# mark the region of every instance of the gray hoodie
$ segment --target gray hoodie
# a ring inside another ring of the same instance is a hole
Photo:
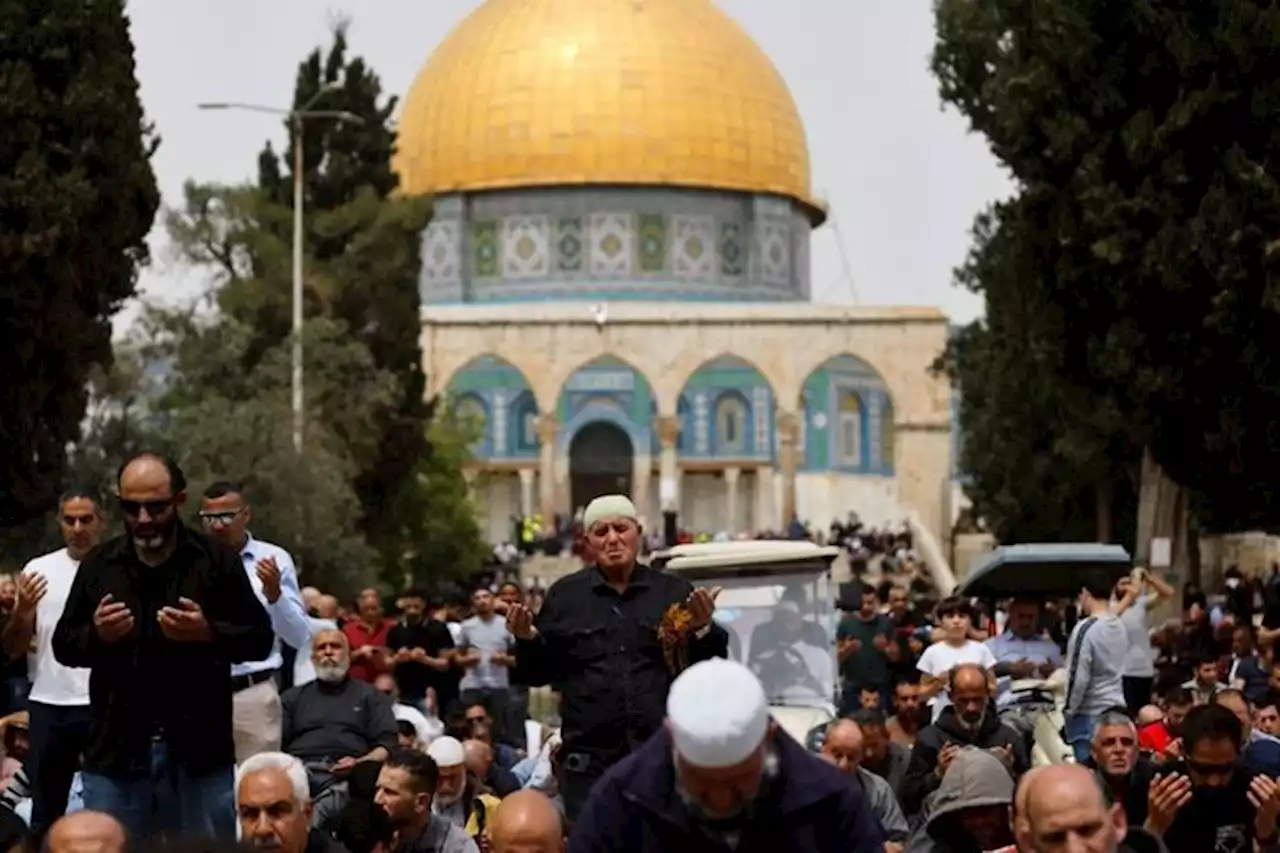
[[[955,847],[956,834],[953,823],[948,818],[965,809],[993,805],[1009,806],[1013,802],[1015,783],[1008,770],[999,758],[987,751],[974,747],[964,747],[953,759],[937,790],[932,797],[927,821],[924,826],[918,829],[906,845],[906,853],[947,853],[961,848]]]

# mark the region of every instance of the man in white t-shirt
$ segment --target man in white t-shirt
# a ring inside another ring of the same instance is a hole
[[[917,664],[917,669],[921,672],[920,697],[929,700],[932,711],[932,721],[936,722],[942,712],[950,703],[947,691],[947,679],[950,672],[959,664],[977,664],[987,672],[990,689],[994,696],[996,682],[994,671],[996,660],[991,650],[982,643],[969,639],[968,635],[972,626],[972,607],[966,599],[952,595],[940,602],[935,610],[944,638],[925,649]]]
[[[30,749],[24,769],[33,786],[31,826],[38,839],[66,810],[72,781],[80,765],[80,756],[88,741],[90,724],[89,669],[70,669],[57,661],[52,650],[52,639],[82,558],[99,542],[106,528],[100,503],[88,490],[72,489],[61,496],[58,506],[58,522],[66,547],[30,561],[20,573],[16,606],[0,637],[4,651],[11,659],[27,654],[32,680],[29,696],[29,727]]]

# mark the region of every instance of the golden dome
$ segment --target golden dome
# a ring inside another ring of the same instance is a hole
[[[786,85],[763,52],[739,26],[709,0],[487,0],[439,45],[406,95],[399,123],[397,167],[404,192],[426,194],[556,185],[666,185],[774,194],[798,200],[820,220],[823,216],[810,196],[810,169],[803,125]]]

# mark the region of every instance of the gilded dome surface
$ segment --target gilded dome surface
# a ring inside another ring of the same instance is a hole
[[[398,169],[403,191],[416,194],[564,185],[662,185],[776,194],[794,199],[812,209],[809,160],[803,127],[788,88],[763,52],[737,24],[709,0],[487,0],[439,45],[406,95],[399,123]]]

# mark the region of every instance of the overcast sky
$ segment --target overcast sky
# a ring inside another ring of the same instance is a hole
[[[970,226],[977,211],[1009,192],[1009,184],[981,138],[968,134],[966,122],[952,110],[942,110],[928,65],[933,36],[932,0],[718,0],[762,46],[789,85],[807,129],[816,194],[829,200],[832,216],[812,239],[815,301],[940,306],[958,323],[972,319],[981,309],[979,300],[951,285],[951,270],[967,253]],[[257,153],[267,137],[282,143],[284,130],[273,116],[196,110],[198,101],[230,100],[288,106],[298,62],[315,46],[327,43],[329,23],[338,14],[351,17],[351,47],[380,73],[386,90],[403,94],[435,46],[480,0],[130,0],[143,104],[163,139],[154,163],[166,203],[178,203],[183,181],[239,182],[254,176]],[[158,228],[153,237],[155,261],[142,279],[146,294],[167,300],[189,298],[201,289],[201,277],[174,265]]]

